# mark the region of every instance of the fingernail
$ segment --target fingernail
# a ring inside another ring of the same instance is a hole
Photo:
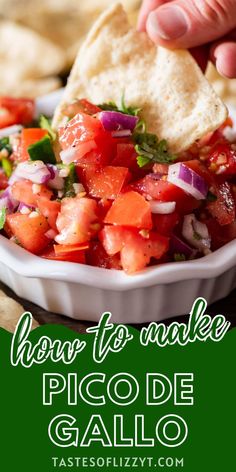
[[[188,24],[187,19],[183,11],[178,6],[172,5],[174,6],[163,7],[151,13],[148,18],[148,30],[152,37],[158,36],[165,40],[173,40],[181,37],[187,32],[188,28]]]

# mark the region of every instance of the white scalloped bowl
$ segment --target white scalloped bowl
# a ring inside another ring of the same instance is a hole
[[[4,237],[0,235],[0,279],[20,296],[36,304],[49,311],[66,315],[75,319],[98,321],[103,312],[108,311],[112,313],[114,322],[135,323],[142,323],[164,319],[174,316],[189,313],[194,300],[200,296],[205,298],[209,304],[228,295],[232,289],[236,287],[236,241],[233,241],[217,251],[203,258],[193,261],[178,263],[169,263],[149,268],[135,275],[129,276],[122,271],[110,270],[72,263],[46,260],[29,253]]]
[[[0,280],[10,287],[17,295],[36,304],[49,311],[65,315],[75,319],[97,321],[103,312],[108,311],[112,313],[114,322],[135,323],[142,323],[164,319],[183,314],[189,313],[194,300],[200,296],[205,298],[209,304],[228,295],[236,286],[236,239],[217,251],[203,258],[193,261],[166,264],[149,268],[135,275],[129,276],[122,271],[110,270],[72,263],[46,260],[31,254],[7,239],[0,235]],[[62,91],[57,91],[47,96],[39,99],[37,103],[39,113],[51,114],[60,98]]]

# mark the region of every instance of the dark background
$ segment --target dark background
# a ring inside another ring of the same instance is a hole
[[[0,282],[0,289],[4,291],[9,297],[13,298],[17,301],[23,306],[26,311],[30,311],[33,315],[36,320],[41,324],[49,323],[56,324],[62,324],[78,332],[83,333],[85,332],[87,327],[91,326],[91,323],[84,321],[76,321],[67,317],[48,312],[37,306],[32,303],[22,299],[13,293],[14,292]],[[220,314],[224,315],[231,323],[232,327],[236,327],[236,288],[229,296],[222,300],[217,302],[212,305],[208,307],[207,313],[212,316]],[[187,322],[189,314],[184,316],[167,320],[166,324],[170,324],[174,320]],[[139,325],[135,325],[138,328],[142,327]]]

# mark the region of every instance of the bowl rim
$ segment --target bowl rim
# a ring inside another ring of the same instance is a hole
[[[150,267],[138,273],[132,275],[128,275],[121,271],[89,266],[84,264],[48,260],[32,254],[19,246],[2,235],[0,235],[0,262],[14,272],[21,276],[31,278],[49,279],[59,281],[84,285],[104,290],[125,291],[159,285],[175,283],[187,280],[216,278],[231,269],[236,265],[236,239],[216,251],[206,256],[196,260],[190,261],[167,263]],[[42,114],[50,114],[55,108],[64,92],[63,88],[42,97],[36,99],[36,115]]]
[[[19,275],[30,278],[48,279],[53,280],[84,285],[104,290],[123,291],[179,282],[186,280],[216,278],[236,266],[236,240],[232,241],[216,251],[206,256],[196,260],[161,264],[147,268],[141,272],[131,275],[124,274],[124,271],[106,269],[82,264],[69,262],[48,260],[32,254],[15,243],[9,240],[4,236],[0,235],[0,262]]]

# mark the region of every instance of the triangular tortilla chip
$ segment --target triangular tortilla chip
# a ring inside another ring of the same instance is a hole
[[[167,139],[171,150],[175,152],[180,152],[190,147],[193,142],[207,133],[216,129],[223,123],[227,116],[227,110],[215,93],[190,54],[184,50],[172,51],[154,45],[149,39],[145,33],[140,33],[131,28],[125,12],[120,4],[116,4],[106,11],[95,24],[80,51],[73,67],[62,102],[56,110],[53,122],[53,127],[57,128],[65,123],[63,112],[64,106],[76,98],[86,98],[97,104],[114,100],[118,105],[124,92],[127,105],[135,105],[141,108],[143,116],[146,121],[148,131],[156,134],[161,139]]]
[[[40,36],[40,35],[28,28],[9,21],[0,20],[0,81],[3,83],[15,79],[15,85],[22,80],[47,77],[53,74],[57,74],[62,71],[65,65],[65,55],[62,49],[58,47],[50,41]]]
[[[4,292],[0,290],[0,328],[3,328],[13,333],[19,320],[22,315],[25,311],[23,307],[18,303],[14,300],[6,296]],[[40,325],[33,319],[32,325],[32,329],[36,329],[35,328]]]
[[[6,82],[1,80],[1,75],[0,77],[0,89],[2,95],[8,95],[14,97],[19,97],[38,98],[45,95],[50,93],[60,88],[61,84],[61,80],[57,77],[50,77],[35,79],[26,79],[22,80],[16,84],[14,76],[13,80],[9,80]]]

